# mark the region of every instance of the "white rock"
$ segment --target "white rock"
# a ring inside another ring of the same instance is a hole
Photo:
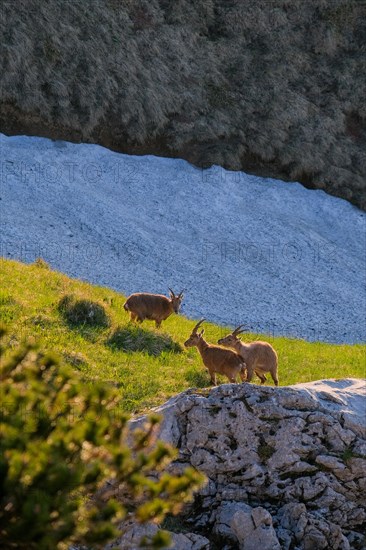
[[[141,524],[127,523],[124,526],[124,532],[121,538],[106,546],[104,550],[111,550],[115,548],[122,550],[140,550],[145,547],[140,544],[143,537],[151,538],[156,534],[159,528],[154,524]],[[209,546],[209,540],[203,536],[193,533],[178,533],[169,532],[172,542],[168,549],[175,550],[208,550]]]
[[[218,513],[215,528],[217,534],[235,542],[241,550],[271,550],[280,550],[280,545],[273,527],[272,518],[268,511],[261,507],[252,508],[242,503],[227,503],[222,506]]]
[[[279,548],[305,550],[316,549],[341,550],[356,549],[366,518],[366,459],[366,417],[362,414],[366,405],[365,381],[348,379],[319,381],[286,388],[261,387],[254,384],[227,384],[214,388],[204,397],[193,392],[186,392],[173,398],[157,410],[164,416],[161,434],[165,440],[179,445],[179,469],[189,463],[207,474],[209,482],[189,509],[189,516],[192,527],[212,529],[216,544],[228,549],[262,550]],[[351,529],[353,533],[349,541],[346,536]],[[132,424],[142,423],[141,418]]]

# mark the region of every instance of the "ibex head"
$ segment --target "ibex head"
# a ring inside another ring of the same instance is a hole
[[[227,347],[235,347],[235,345],[239,340],[238,335],[246,331],[245,330],[241,328],[245,325],[240,325],[230,334],[218,340],[218,344]]]
[[[190,336],[184,343],[185,348],[186,347],[190,347],[197,346],[204,333],[204,329],[203,329],[198,333],[197,331],[200,326],[205,320],[206,319],[201,319],[194,327]]]
[[[181,303],[183,299],[183,290],[177,295],[174,294],[173,290],[169,288],[170,298],[170,300],[174,311],[177,315],[179,313],[179,309],[181,305]]]

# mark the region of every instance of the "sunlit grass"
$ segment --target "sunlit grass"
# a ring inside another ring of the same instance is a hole
[[[123,409],[130,412],[139,412],[162,403],[169,397],[190,387],[208,387],[209,379],[196,349],[185,350],[183,345],[196,321],[189,320],[182,316],[171,316],[157,331],[152,322],[145,322],[140,329],[129,323],[129,317],[123,309],[124,296],[107,288],[94,286],[48,269],[41,265],[28,265],[8,260],[0,260],[2,288],[0,295],[0,318],[9,328],[8,341],[15,343],[32,336],[38,340],[43,350],[54,350],[69,364],[91,382],[96,378],[108,381],[117,387],[121,395]],[[264,335],[244,334],[243,339],[250,341],[260,338],[269,341],[278,352],[280,386],[327,378],[366,377],[366,345],[338,345],[285,338],[275,338]],[[111,321],[110,326],[69,325],[59,308],[60,300],[66,295],[72,295],[79,299],[92,301],[102,305]],[[216,342],[225,332],[225,328],[205,322],[205,336],[209,342]]]

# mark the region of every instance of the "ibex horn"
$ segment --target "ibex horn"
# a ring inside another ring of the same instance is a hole
[[[179,293],[178,297],[181,297],[183,293],[184,292],[188,289],[185,289],[185,288]]]
[[[204,318],[200,320],[193,329],[192,332],[192,333],[196,333],[198,328],[199,328],[199,327],[205,320],[205,318]]]
[[[173,296],[174,298],[175,296],[175,295],[173,291],[169,286],[168,288],[169,290]]]
[[[245,332],[246,329],[240,330],[241,328],[245,326],[246,325],[240,325],[231,333],[234,335],[235,335]]]

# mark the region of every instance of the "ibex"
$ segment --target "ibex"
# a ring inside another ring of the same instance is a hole
[[[278,359],[276,351],[274,349],[269,343],[261,341],[257,341],[247,344],[243,343],[237,336],[245,331],[241,329],[243,325],[240,325],[230,334],[223,338],[218,340],[218,344],[234,349],[242,358],[246,364],[247,372],[247,381],[250,382],[254,373],[260,378],[262,384],[264,384],[267,379],[264,373],[270,373],[275,385],[278,386]]]
[[[245,381],[246,375],[245,364],[241,357],[235,352],[216,345],[209,344],[203,339],[204,329],[202,329],[198,334],[197,330],[205,319],[201,319],[193,329],[189,339],[184,344],[185,347],[191,347],[196,346],[202,358],[204,364],[207,368],[209,372],[212,385],[216,385],[216,373],[224,375],[228,378],[230,382],[235,383],[238,373],[243,382]]]
[[[183,297],[183,291],[176,296],[173,291],[169,287],[170,294],[170,298],[163,295],[159,295],[147,293],[136,293],[129,296],[124,305],[124,309],[130,313],[131,321],[135,321],[142,323],[145,319],[150,320],[155,320],[156,328],[160,328],[162,321],[167,319],[173,312],[178,313]]]

